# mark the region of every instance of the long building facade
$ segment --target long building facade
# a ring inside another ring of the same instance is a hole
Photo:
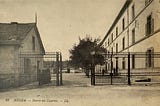
[[[115,19],[113,23],[101,43],[107,50],[107,54],[115,54],[113,55],[120,54],[131,53],[130,58],[130,65],[131,71],[155,71],[159,70],[160,66],[160,58],[154,58],[154,53],[156,53],[160,52],[160,1],[158,0],[126,0],[118,15]],[[123,71],[127,70],[128,66],[128,61],[126,57],[127,56],[122,56],[119,58],[113,58],[113,67],[111,68],[117,68],[115,69],[119,71]],[[110,70],[111,67],[111,63],[109,61],[110,58],[107,58],[106,62],[107,70]],[[137,58],[136,52],[137,53],[142,53],[144,56]]]

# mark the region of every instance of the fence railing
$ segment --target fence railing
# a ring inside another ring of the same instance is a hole
[[[154,54],[153,50],[148,50],[145,52],[134,52],[116,53],[102,54],[106,59],[105,65],[106,63],[109,67],[106,71],[109,73],[102,74],[96,73],[95,68],[92,68],[92,73],[95,74],[90,77],[92,77],[91,79],[96,79],[93,81],[91,80],[91,84],[93,85],[100,84],[127,84],[129,85],[134,84],[138,84],[142,83],[142,84],[146,83],[151,84],[159,84],[160,82],[160,69],[158,65],[160,61],[160,54],[159,52],[155,52]],[[121,57],[122,66],[119,70],[118,65],[117,59],[120,59]],[[137,62],[138,64],[138,68],[135,68],[135,63]],[[142,58],[144,60],[136,61],[135,60],[136,59],[140,59]],[[123,67],[123,61],[127,61],[125,63],[125,67]],[[139,64],[143,65],[142,66],[142,68],[141,68]],[[95,67],[95,66],[93,62],[93,67]],[[134,54],[134,59],[133,58],[132,54],[133,56]],[[143,62],[143,64],[140,62],[141,61]],[[123,59],[124,57],[125,59],[125,60]],[[115,64],[112,63],[115,62]],[[148,64],[145,63],[149,62],[148,63]],[[134,66],[133,64],[134,62]],[[113,60],[114,59],[116,60]]]

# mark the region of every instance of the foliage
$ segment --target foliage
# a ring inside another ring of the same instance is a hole
[[[86,68],[92,64],[93,62],[94,61],[94,64],[103,64],[104,62],[104,56],[101,54],[107,51],[106,50],[104,47],[100,46],[98,46],[100,39],[93,39],[90,37],[86,37],[83,39],[79,39],[79,43],[78,45],[74,45],[72,49],[70,51],[71,57],[70,55],[71,63],[71,64],[78,68],[80,67],[82,68]],[[91,55],[91,51],[92,52],[95,51],[95,55],[93,55],[95,56]],[[94,60],[93,59],[94,57]]]

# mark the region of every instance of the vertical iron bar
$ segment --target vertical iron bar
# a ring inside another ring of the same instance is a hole
[[[93,54],[92,58],[92,62],[91,71],[91,85],[95,85],[95,67],[94,62],[95,60],[93,59],[95,59]]]
[[[59,54],[60,53],[56,52],[56,86],[59,86]]]
[[[93,55],[93,85],[95,85],[95,55]]]
[[[130,53],[128,51],[128,85],[131,85],[130,76]]]
[[[116,57],[116,73],[114,74],[118,75],[118,57]]]
[[[62,82],[62,54],[60,52],[60,85],[64,84]]]
[[[111,53],[111,74],[110,72],[111,80],[111,86],[113,82],[112,80],[114,78],[112,77],[113,75],[113,71],[112,73],[113,68],[112,55]]]

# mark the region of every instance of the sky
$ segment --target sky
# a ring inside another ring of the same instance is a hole
[[[37,13],[37,26],[39,30],[44,47],[45,47],[45,51],[50,52],[58,51],[62,52],[63,60],[68,60],[70,55],[68,50],[72,49],[72,48],[74,44],[78,44],[79,40],[79,37],[82,38],[86,37],[86,35],[89,35],[94,38],[99,38],[103,39],[109,28],[118,14],[123,5],[125,1],[126,0],[0,0],[0,23],[8,23],[12,22],[25,23],[30,23],[35,22],[35,13]]]

